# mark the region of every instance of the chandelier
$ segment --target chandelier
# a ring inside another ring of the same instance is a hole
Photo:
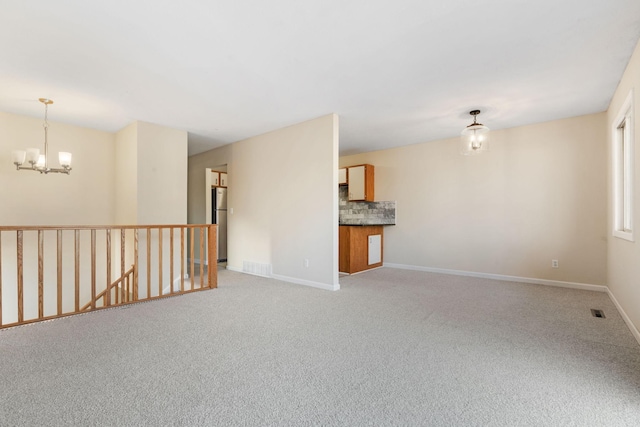
[[[477,155],[484,151],[488,151],[488,136],[489,128],[483,124],[477,123],[477,116],[482,111],[478,110],[472,110],[469,114],[473,116],[474,121],[463,130],[461,136],[461,154],[466,155]]]
[[[31,170],[46,174],[51,173],[63,173],[68,175],[71,170],[71,166],[72,154],[68,152],[58,152],[58,158],[61,168],[50,168],[48,161],[48,123],[47,119],[48,113],[48,106],[54,102],[50,99],[44,98],[39,98],[39,101],[45,105],[45,111],[43,129],[44,127],[44,154],[40,154],[40,150],[36,148],[29,148],[25,151],[21,150],[16,150],[12,152],[12,160],[15,165],[17,170]],[[24,167],[25,159],[28,165]]]

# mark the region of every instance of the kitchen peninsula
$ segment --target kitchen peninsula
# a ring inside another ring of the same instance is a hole
[[[383,227],[379,225],[375,226],[347,226],[341,225],[339,228],[339,272],[351,274],[382,266],[383,262]]]
[[[383,226],[395,225],[396,201],[350,201],[352,193],[342,181],[339,192],[339,272],[351,274],[383,266]],[[365,165],[369,168],[373,169],[372,165]]]

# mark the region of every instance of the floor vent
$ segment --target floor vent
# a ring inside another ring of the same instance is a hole
[[[596,309],[591,309],[592,316],[594,317],[601,318],[605,318],[604,312],[602,310]]]

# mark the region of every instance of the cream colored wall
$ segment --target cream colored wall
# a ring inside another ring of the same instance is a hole
[[[228,216],[228,268],[242,270],[244,261],[272,265],[274,277],[298,283],[333,289],[338,289],[337,255],[337,181],[338,117],[329,115],[251,138],[189,158],[189,221],[199,222],[205,218],[205,168],[227,163],[229,186],[228,205],[234,212]],[[304,267],[304,259],[309,259],[309,267]]]
[[[30,171],[16,171],[11,161],[11,152],[18,149],[23,150],[29,147],[34,147],[43,150],[44,136],[41,119],[0,112],[0,138],[2,149],[0,153],[0,225],[93,225],[114,223],[114,186],[113,177],[115,136],[111,133],[73,126],[52,121],[49,128],[49,153],[51,166],[57,167],[57,151],[70,151],[73,155],[71,175],[57,174],[45,175]]]
[[[205,197],[205,193],[206,168],[213,168],[221,165],[231,163],[232,157],[232,149],[233,145],[229,144],[188,158],[188,209],[187,213],[188,217],[188,223],[195,224],[206,223],[206,215],[207,209]],[[221,163],[216,163],[216,159],[220,159]],[[231,169],[229,164],[226,169]],[[234,184],[230,183],[231,187]]]
[[[137,214],[139,224],[186,224],[187,220],[187,132],[144,122],[137,122],[138,151],[137,174],[138,197]]]
[[[118,224],[186,224],[187,217],[187,132],[140,121],[136,121],[116,133],[116,151],[115,155],[117,159],[115,176],[116,198],[116,219]]]
[[[116,157],[118,161],[114,175],[117,190],[116,203],[116,217],[119,225],[187,224],[187,132],[173,129],[145,122],[137,121],[118,132],[116,136]],[[172,280],[177,281],[180,276],[174,273],[174,277],[170,277],[170,252],[165,250],[163,254],[163,264],[162,289],[170,288]],[[150,239],[152,251],[150,255],[153,263],[158,258],[159,233],[154,229]],[[139,259],[147,260],[147,233],[139,233]],[[160,277],[156,269],[152,269],[150,277],[152,284],[152,294],[157,296]],[[139,282],[143,285],[147,280],[146,268],[139,268],[138,276]],[[174,253],[174,265],[180,265],[180,254]],[[169,230],[163,233],[163,242],[170,241]],[[146,297],[146,287],[140,286],[140,297]],[[116,265],[119,265],[119,253],[115,251]],[[126,243],[131,248],[134,240],[129,238]],[[125,261],[128,266],[134,262],[131,258]],[[177,230],[173,238],[180,238]],[[128,254],[133,254],[133,250],[129,250]]]
[[[608,286],[615,299],[628,317],[627,321],[631,321],[635,328],[636,338],[640,339],[637,331],[640,327],[640,246],[638,242],[638,231],[640,227],[640,166],[640,44],[639,42],[614,95],[607,113],[607,133],[609,144],[609,205],[607,236],[609,242],[608,249]],[[626,241],[612,236],[613,224],[612,182],[611,161],[612,129],[614,121],[631,90],[634,92],[633,100],[634,104],[634,137],[635,141],[633,195],[633,207],[634,215],[633,230],[635,230],[635,242]]]
[[[137,136],[138,122],[134,122],[116,133],[115,155],[117,168],[117,173],[114,174],[115,186],[115,218],[116,224],[123,225],[133,225],[137,224],[138,219],[137,210],[138,205],[137,198],[138,193],[137,174],[138,153],[137,144]]]
[[[368,163],[375,165],[376,200],[397,200],[397,225],[385,228],[384,257],[386,264],[454,270],[599,285],[606,284],[606,156],[605,113],[491,132],[491,151],[479,156],[463,156],[459,154],[457,138],[344,157],[340,159],[340,166]],[[559,260],[559,269],[551,268],[551,259]]]

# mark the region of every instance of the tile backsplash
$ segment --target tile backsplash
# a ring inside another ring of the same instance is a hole
[[[347,186],[339,186],[339,225],[395,225],[396,211],[396,201],[363,202],[348,202]]]

